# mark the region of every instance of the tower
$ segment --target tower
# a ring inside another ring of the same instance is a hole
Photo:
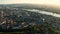
[[[3,11],[1,11],[1,16],[3,19]]]

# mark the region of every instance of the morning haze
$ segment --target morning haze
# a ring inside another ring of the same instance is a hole
[[[0,32],[1,32],[5,34],[4,32],[7,32],[6,34],[10,34],[10,32],[16,32],[14,33],[15,34],[15,33],[17,34],[20,33],[20,34],[60,34],[60,0],[0,0]],[[8,33],[9,32],[9,33]]]

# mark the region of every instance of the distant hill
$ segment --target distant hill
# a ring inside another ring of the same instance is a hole
[[[47,5],[43,5],[33,4],[0,4],[0,7],[4,7],[2,8],[7,7],[13,7],[17,8],[17,7],[21,8],[25,8],[29,9],[27,8],[32,9],[37,9],[47,11],[51,12],[58,13],[60,14],[60,8],[58,8],[51,6]]]

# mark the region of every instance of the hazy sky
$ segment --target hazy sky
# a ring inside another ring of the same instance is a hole
[[[0,0],[0,4],[10,4],[14,3],[12,4],[17,3],[25,3],[36,4],[47,4],[56,5],[60,5],[60,0]]]

